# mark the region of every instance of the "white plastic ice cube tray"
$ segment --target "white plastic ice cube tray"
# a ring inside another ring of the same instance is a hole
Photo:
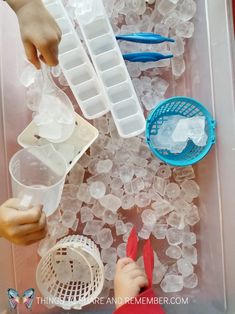
[[[69,139],[64,142],[59,144],[51,143],[55,149],[59,151],[65,159],[67,163],[67,173],[72,169],[77,162],[97,138],[99,133],[97,129],[75,112],[75,120],[76,122],[74,131],[72,135]],[[38,128],[36,124],[32,121],[23,131],[18,137],[17,142],[24,148],[32,146],[38,146],[45,145],[50,143],[48,140],[39,138],[38,133]],[[67,157],[65,156],[65,152],[61,152],[59,148],[61,144],[70,145],[74,146],[74,156],[72,160],[67,160]]]
[[[62,37],[59,49],[59,60],[61,68],[78,103],[84,115],[88,119],[92,119],[100,117],[109,111],[108,98],[103,87],[85,50],[76,31],[75,31],[71,21],[65,9],[60,0],[44,0],[44,4],[56,21],[60,27],[62,32]]]
[[[92,60],[98,75],[104,86],[110,101],[110,107],[116,126],[121,137],[128,138],[142,133],[145,129],[145,120],[141,106],[135,91],[120,50],[118,45],[112,28],[101,0],[97,0],[97,1],[102,9],[98,17],[96,17],[90,22],[85,19],[82,13],[77,12],[78,21]],[[88,0],[79,0],[85,2]]]

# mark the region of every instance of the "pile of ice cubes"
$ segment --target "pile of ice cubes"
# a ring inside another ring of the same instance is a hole
[[[142,137],[123,139],[119,137],[111,115],[109,114],[94,121],[96,128],[101,125],[99,138],[84,155],[68,175],[64,189],[60,207],[56,213],[48,219],[48,237],[40,243],[38,253],[42,256],[55,244],[57,240],[71,233],[83,234],[91,238],[100,247],[102,259],[105,265],[105,277],[106,281],[103,293],[106,297],[112,287],[115,266],[117,259],[125,256],[128,237],[134,225],[137,227],[139,239],[147,239],[151,236],[156,249],[154,275],[154,284],[161,284],[161,288],[166,292],[172,292],[181,291],[184,287],[193,288],[197,286],[197,276],[193,269],[197,264],[196,235],[193,228],[200,221],[198,208],[194,202],[201,190],[195,180],[195,174],[192,167],[174,168],[164,164],[152,156]],[[144,263],[141,256],[137,262],[142,268]],[[164,255],[163,259],[158,258],[158,255]]]
[[[170,116],[165,116],[163,122],[159,128],[157,134],[150,137],[153,146],[160,150],[164,149],[168,150],[172,153],[181,153],[185,149],[190,139],[196,146],[203,147],[206,145],[208,138],[205,128],[206,128],[206,120],[204,116],[196,116],[189,118],[184,117],[179,115],[172,115]]]

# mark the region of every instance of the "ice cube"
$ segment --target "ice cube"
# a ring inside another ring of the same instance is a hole
[[[98,202],[97,203],[96,201],[92,207],[92,213],[93,213],[95,217],[100,218],[102,218],[104,213],[106,209]]]
[[[123,183],[120,178],[113,178],[113,179],[110,184],[110,187],[115,190],[120,189],[122,188],[123,184]]]
[[[191,38],[193,36],[194,32],[194,24],[191,22],[185,22],[178,24],[176,27],[176,35],[184,38]]]
[[[121,168],[120,166],[119,172],[120,178],[124,184],[125,183],[130,182],[132,180],[134,173],[134,169],[131,167],[126,166],[122,166]]]
[[[167,235],[166,235],[168,243],[171,245],[178,245],[182,243],[183,239],[183,231],[181,230],[179,230],[175,228],[169,228],[167,232]]]
[[[85,153],[84,153],[80,159],[79,161],[79,165],[84,168],[87,168],[89,164],[90,160],[90,156]]]
[[[181,257],[182,253],[182,251],[180,247],[178,246],[169,246],[166,251],[166,255],[171,258],[175,259],[179,259]]]
[[[86,235],[94,235],[98,234],[99,230],[100,231],[104,224],[105,223],[99,220],[91,220],[93,221],[88,221],[86,224],[85,229],[84,227],[83,234]]]
[[[106,264],[104,268],[104,275],[106,280],[112,281],[114,279],[115,273],[116,264],[114,263],[110,264]]]
[[[180,12],[182,21],[188,21],[192,18],[193,18],[196,12],[196,4],[194,0],[183,0],[180,4],[178,8],[179,12]]]
[[[130,11],[126,14],[125,18],[127,26],[128,24],[137,25],[140,23],[140,19],[139,15],[135,12],[134,11]]]
[[[177,263],[178,269],[180,273],[181,273],[183,277],[186,277],[192,274],[193,274],[194,268],[191,263],[187,260],[183,258],[182,258],[177,261]]]
[[[160,77],[157,77],[153,79],[151,83],[152,88],[154,91],[155,92],[160,96],[164,96],[169,86],[169,83]]]
[[[62,216],[62,223],[65,227],[69,228],[73,228],[72,227],[76,219],[76,213],[74,211],[68,210],[66,212],[65,210]]]
[[[192,205],[182,199],[179,198],[179,199],[174,200],[172,203],[172,204],[175,208],[175,211],[180,214],[182,215],[186,215],[191,211]]]
[[[166,184],[167,184],[166,180],[158,176],[155,176],[154,179],[153,184],[153,188],[155,192],[160,194],[162,196],[166,195],[165,194]]]
[[[115,225],[116,229],[116,235],[118,236],[126,233],[127,232],[127,228],[123,221],[121,220],[117,220]]]
[[[100,245],[102,249],[106,249],[110,248],[113,243],[113,239],[112,234],[110,229],[106,228],[105,228],[101,230],[100,230],[97,235],[99,245]]]
[[[84,168],[79,164],[76,164],[73,168],[69,174],[68,179],[68,180],[70,184],[79,185],[83,183],[85,172]]]
[[[141,230],[140,230],[138,234],[139,238],[147,240],[147,238],[148,240],[150,236],[153,228],[153,226],[150,226],[144,225]]]
[[[153,284],[159,284],[162,280],[164,276],[165,275],[167,270],[167,266],[166,266],[162,264],[158,261],[157,260],[155,267],[154,265],[153,274]]]
[[[49,237],[47,235],[47,237],[40,241],[37,252],[39,256],[43,257],[52,247],[56,245],[56,240],[55,238]]]
[[[131,184],[132,186],[132,190],[134,194],[136,194],[140,192],[142,190],[144,190],[144,186],[145,188],[144,182],[142,178],[134,178],[136,179],[132,180]]]
[[[115,224],[118,218],[118,215],[112,211],[111,210],[107,210],[104,212],[103,221],[108,224],[113,225]]]
[[[150,206],[151,200],[149,197],[148,193],[144,192],[140,192],[139,194],[135,196],[135,201],[136,205],[142,208],[147,207],[149,204]]]
[[[109,195],[106,195],[100,199],[99,200],[100,204],[107,209],[108,209],[114,212],[118,212],[117,211],[121,206],[122,202],[121,202],[120,198],[117,197],[111,194],[107,194]]]
[[[182,190],[192,198],[197,198],[199,196],[200,192],[200,188],[196,182],[192,180],[187,180],[185,181],[181,184],[181,186]]]
[[[80,210],[82,206],[82,202],[81,201],[77,199],[71,198],[67,197],[69,198],[65,198],[61,199],[61,201],[60,206],[63,211],[70,210],[76,212],[74,213],[78,213]]]
[[[133,208],[135,205],[135,197],[132,195],[124,195],[122,198],[122,207],[125,211],[126,210]]]
[[[198,285],[198,278],[196,274],[194,273],[188,276],[183,278],[184,287],[187,288],[188,288],[192,289],[197,287]]]
[[[174,28],[181,22],[180,17],[181,17],[179,12],[176,10],[175,10],[171,12],[166,15],[165,16],[163,20],[162,19],[162,23],[163,23],[169,27],[170,29],[173,28]]]
[[[182,249],[182,254],[183,258],[184,258],[189,261],[194,265],[198,264],[197,263],[197,249],[193,246],[183,246]]]
[[[117,252],[116,248],[110,247],[111,248],[103,249],[101,251],[101,256],[103,263],[112,263],[110,264],[116,263],[117,259]]]
[[[81,223],[83,223],[93,220],[94,216],[92,212],[91,208],[87,207],[82,207],[81,210]]]
[[[170,0],[161,0],[157,7],[159,12],[164,16],[172,11],[176,8],[176,4],[174,3]]]
[[[192,166],[189,166],[185,167],[178,167],[173,170],[173,175],[176,182],[181,183],[186,180],[194,179],[195,177],[195,175],[194,170]]]
[[[172,275],[166,275],[164,279],[162,281],[160,285],[161,289],[166,293],[173,293],[182,291],[183,287],[183,278],[182,276]]]
[[[177,56],[175,57],[171,60],[172,64],[172,72],[174,76],[179,77],[184,73],[186,68],[185,63],[183,56]]]
[[[181,192],[181,190],[178,184],[173,182],[169,183],[166,187],[166,196],[170,199],[175,199],[179,197]]]
[[[193,141],[195,145],[200,146],[205,146],[207,142],[208,137],[205,131],[205,127],[206,123],[205,117],[197,116],[195,116],[186,120],[188,120],[188,129],[189,127],[188,134],[189,138]]]
[[[100,160],[97,164],[97,172],[100,173],[109,173],[112,168],[113,164],[113,162],[109,159],[105,159],[107,160]]]
[[[146,209],[142,212],[141,217],[142,221],[144,225],[149,226],[153,226],[156,222],[156,218],[157,220],[155,212],[151,209]]]
[[[184,232],[183,237],[183,245],[190,246],[196,244],[196,234],[192,232]]]
[[[166,237],[168,226],[167,224],[160,224],[156,223],[152,231],[153,236],[157,239],[165,239]]]
[[[89,191],[89,187],[86,183],[82,183],[79,188],[79,190],[77,194],[77,197],[79,200],[84,202],[87,203],[91,200],[91,196]]]
[[[184,53],[184,42],[182,38],[177,36],[173,39],[175,39],[175,42],[174,43],[170,43],[170,47],[171,53],[175,56],[173,57],[178,57],[183,55]]]
[[[127,257],[126,256],[126,248],[127,244],[125,243],[121,243],[117,248],[117,254],[119,258]]]
[[[182,117],[177,123],[175,129],[172,134],[172,138],[174,142],[184,142],[188,141],[189,137],[189,123],[190,123],[189,119],[184,118]]]
[[[35,67],[31,64],[28,64],[22,73],[20,77],[20,82],[23,86],[28,87],[33,84],[36,78],[37,71]]]
[[[164,200],[160,201],[154,202],[151,204],[151,208],[155,211],[156,215],[158,218],[160,217],[168,214],[174,210],[174,207],[167,201]]]
[[[199,222],[200,220],[200,218],[197,206],[193,205],[195,206],[192,206],[191,208],[185,216],[185,223],[191,226],[193,226]]]
[[[89,187],[89,191],[91,196],[92,197],[96,199],[99,199],[103,197],[104,196],[106,191],[106,187],[104,183],[100,181],[95,181],[94,183],[93,181]]]
[[[184,229],[185,224],[184,221],[184,216],[174,211],[172,212],[171,212],[167,218],[167,221],[168,225],[169,225],[176,228],[181,230]]]

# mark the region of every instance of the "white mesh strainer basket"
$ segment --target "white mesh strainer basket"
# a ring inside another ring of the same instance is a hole
[[[50,304],[61,307],[66,310],[75,309],[79,310],[86,305],[90,304],[98,297],[102,290],[104,283],[104,268],[100,257],[100,253],[97,247],[93,241],[86,237],[78,235],[74,235],[66,237],[61,240],[43,256],[38,265],[36,273],[36,279],[38,288],[43,296],[48,298],[50,300]]]

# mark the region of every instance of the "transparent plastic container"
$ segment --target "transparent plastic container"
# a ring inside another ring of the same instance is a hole
[[[179,295],[189,297],[189,304],[175,305],[166,305],[167,314],[214,314],[235,314],[235,300],[234,296],[235,286],[235,221],[234,217],[235,201],[234,185],[235,171],[235,109],[234,86],[234,40],[232,28],[232,18],[231,0],[197,0],[198,9],[195,21],[195,34],[187,48],[187,71],[174,90],[170,90],[168,96],[183,95],[194,97],[207,106],[217,121],[217,143],[209,155],[195,167],[198,181],[202,191],[198,204],[201,215],[201,221],[197,230],[199,242],[197,246],[199,254],[199,265],[197,271],[199,275],[199,288]],[[25,92],[18,84],[19,70],[19,59],[15,57],[22,51],[19,34],[16,30],[16,21],[6,4],[0,2],[0,15],[2,37],[0,50],[1,62],[2,106],[0,110],[0,131],[1,147],[0,158],[1,176],[4,180],[1,185],[1,202],[9,196],[7,186],[8,179],[7,166],[9,159],[17,149],[16,144],[17,136],[29,122],[28,112],[24,104]],[[0,259],[0,311],[8,308],[6,293],[6,288],[14,287],[21,291],[30,287],[36,287],[35,274],[38,261],[36,245],[29,248],[14,247],[12,255],[11,247],[4,240],[0,240],[1,252],[4,252],[4,258]],[[112,313],[113,305],[96,305],[85,308],[81,313]],[[35,302],[32,312],[42,314],[67,313],[58,308],[50,309]],[[20,307],[19,313],[29,313],[26,309]],[[157,289],[158,295],[163,296],[162,291]],[[8,92],[14,88],[14,93]],[[9,25],[12,25],[9,33]]]
[[[62,155],[57,152],[51,144],[50,144],[39,147],[31,147],[20,150],[11,158],[9,165],[9,170],[11,175],[12,189],[13,197],[20,199],[20,206],[22,206],[22,210],[24,210],[31,206],[43,205],[43,210],[48,217],[58,208],[63,190],[67,169],[67,165],[65,160]]]

